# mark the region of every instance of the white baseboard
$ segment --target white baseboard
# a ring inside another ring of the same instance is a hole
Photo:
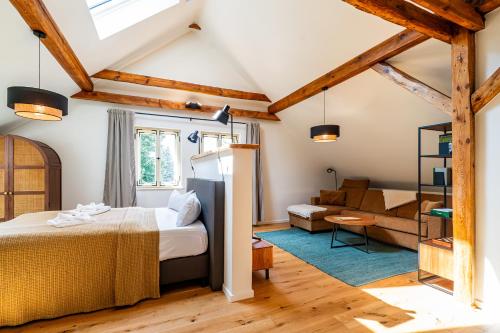
[[[275,224],[280,224],[289,223],[289,219],[281,219],[279,220],[262,221],[260,221],[256,224],[258,225]]]
[[[254,293],[253,289],[252,289],[245,291],[240,291],[235,293],[231,291],[224,285],[223,286],[223,291],[225,295],[229,302],[236,302],[242,300],[249,299],[254,297]]]

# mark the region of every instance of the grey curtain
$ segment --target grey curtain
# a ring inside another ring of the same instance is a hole
[[[254,187],[253,192],[254,199],[253,202],[253,224],[257,224],[258,221],[262,221],[263,215],[263,183],[262,176],[261,153],[261,149],[256,150],[253,180]],[[246,143],[251,144],[260,144],[260,123],[250,123],[247,126],[246,136],[247,134]]]
[[[108,112],[108,125],[107,154],[104,189],[103,200],[105,204],[114,207],[125,207],[136,206],[137,202],[136,197],[136,180],[135,165],[134,142],[134,113],[130,111],[115,109],[110,109]]]

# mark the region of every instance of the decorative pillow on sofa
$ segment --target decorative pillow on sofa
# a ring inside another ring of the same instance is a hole
[[[319,204],[322,205],[333,205],[344,206],[345,204],[345,198],[346,192],[342,191],[320,190],[320,200]]]
[[[346,202],[345,206],[351,208],[359,209],[365,194],[367,190],[362,188],[345,188],[343,187],[339,189],[346,192]]]
[[[435,202],[435,201],[424,200],[421,204],[421,212],[424,213],[430,213],[432,209],[441,208],[443,207],[443,203],[444,202],[440,201]],[[424,222],[428,222],[428,221],[430,217],[426,215],[423,215],[421,221]],[[418,221],[418,209],[415,214],[414,219]]]
[[[355,188],[368,189],[370,180],[368,179],[344,179],[342,184],[341,188]]]

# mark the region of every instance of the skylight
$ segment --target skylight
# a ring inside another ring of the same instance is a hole
[[[102,40],[154,15],[162,11],[179,4],[180,0],[86,0],[90,12],[99,37]]]

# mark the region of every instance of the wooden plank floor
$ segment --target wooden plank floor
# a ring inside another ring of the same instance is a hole
[[[467,309],[454,302],[452,297],[431,288],[415,283],[415,273],[402,275],[360,287],[351,287],[309,265],[286,252],[275,248],[275,268],[271,270],[270,280],[265,280],[263,271],[254,273],[254,283],[255,299],[229,304],[221,292],[212,292],[195,284],[186,285],[164,292],[160,299],[144,301],[135,306],[64,317],[59,319],[35,322],[19,327],[0,330],[2,332],[96,332],[101,333],[124,332],[173,332],[177,333],[192,332],[200,333],[221,332],[319,332],[500,332],[499,328],[491,327],[485,315],[480,311]],[[283,228],[282,226],[257,227],[259,231]]]

